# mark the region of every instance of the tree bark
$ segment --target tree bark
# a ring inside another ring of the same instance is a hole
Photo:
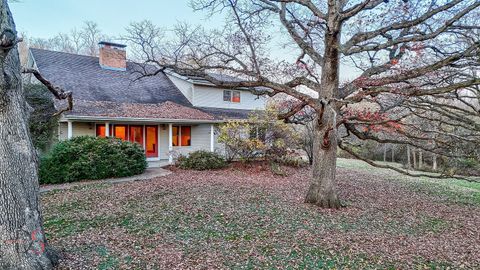
[[[317,125],[316,127],[314,139],[314,154],[315,152],[312,168],[312,179],[305,201],[307,203],[312,203],[324,208],[340,208],[340,202],[337,195],[336,184],[336,169],[337,147],[336,133],[334,136],[335,131],[327,130],[331,128],[327,125]],[[329,145],[325,145],[325,134],[330,133]],[[329,117],[336,117],[332,113]]]
[[[324,109],[317,113],[317,120],[315,125],[314,148],[314,159],[312,167],[312,180],[305,201],[325,208],[340,208],[340,202],[337,195],[336,184],[336,172],[337,138],[337,109],[334,102],[330,102],[339,88],[339,53],[341,26],[339,15],[340,6],[338,1],[328,0],[328,7],[327,30],[325,34],[325,52],[322,66],[321,85],[321,89],[319,89],[319,97],[325,101],[319,101]]]
[[[387,160],[387,144],[382,145],[384,146],[383,149],[383,161],[386,162]]]
[[[42,224],[42,216],[40,208],[37,157],[30,136],[28,125],[29,112],[23,91],[20,62],[17,46],[18,40],[14,22],[6,0],[0,0],[0,66],[1,70],[0,81],[0,228],[0,269],[52,269],[57,259],[54,252],[47,246]]]
[[[407,168],[410,169],[411,167],[411,158],[410,147],[411,146],[407,145]]]
[[[421,149],[419,151],[419,161],[418,159],[419,164],[418,164],[420,171],[423,167],[423,153]]]
[[[416,169],[417,169],[417,163],[416,154],[416,150],[414,149],[412,149],[413,164],[413,168]]]

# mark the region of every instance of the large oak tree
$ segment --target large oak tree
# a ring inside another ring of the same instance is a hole
[[[178,73],[201,76],[218,86],[228,88],[244,87],[269,90],[268,95],[285,94],[299,101],[282,115],[287,120],[307,108],[315,112],[314,156],[312,180],[305,201],[324,207],[338,208],[340,204],[336,189],[335,170],[338,147],[361,159],[354,149],[354,140],[373,140],[377,142],[408,145],[438,155],[453,157],[479,155],[475,151],[451,152],[452,146],[470,143],[478,147],[480,113],[467,96],[478,98],[479,73],[480,15],[480,2],[475,0],[411,0],[407,1],[365,0],[197,0],[192,2],[194,9],[207,11],[209,16],[226,14],[226,23],[221,28],[207,31],[200,27],[181,25],[175,29],[176,39],[167,43],[169,35],[147,21],[131,24],[126,37],[146,64],[159,67],[153,72],[148,67],[143,74],[151,76],[170,68]],[[275,52],[275,43],[282,43],[290,50],[284,59]],[[341,81],[340,70],[351,73],[353,68],[343,69],[348,65],[356,67],[349,80]],[[418,125],[411,119],[421,119],[437,125]],[[390,168],[412,175],[416,175],[398,168],[381,165],[368,161],[372,164]],[[235,80],[213,73],[232,75],[241,79]]]
[[[17,46],[21,39],[17,37],[16,27],[7,0],[0,0],[0,129],[0,269],[52,269],[58,260],[56,253],[49,247],[44,233],[39,194],[38,167],[37,155],[31,140],[28,123],[31,108],[27,104],[22,83],[21,66]],[[24,70],[24,72],[33,73],[58,99],[69,99],[69,109],[72,104],[72,94],[55,87],[41,76],[36,70]]]

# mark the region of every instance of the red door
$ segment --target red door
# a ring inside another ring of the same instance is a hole
[[[145,126],[145,140],[146,146],[145,144],[146,156],[149,158],[153,158],[158,157],[158,126]]]

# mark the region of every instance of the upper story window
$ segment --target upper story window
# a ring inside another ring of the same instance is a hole
[[[223,95],[223,99],[224,101],[229,102],[240,103],[240,91],[228,90],[224,90]]]

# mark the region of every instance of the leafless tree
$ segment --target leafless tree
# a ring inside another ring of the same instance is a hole
[[[103,40],[105,36],[101,33],[101,31],[98,26],[98,24],[92,21],[86,21],[81,31],[81,39],[83,40],[83,44],[85,48],[85,54],[92,56],[97,56],[98,54],[98,43]]]
[[[73,53],[78,54],[80,54],[84,48],[85,46],[85,40],[83,39],[82,32],[77,29],[78,28],[73,28],[70,32],[71,40],[73,49]]]
[[[159,43],[151,38],[152,30],[140,34],[129,31],[130,41],[140,47],[146,64],[157,66],[156,72],[146,67],[145,76],[152,76],[169,68],[179,73],[202,76],[217,86],[227,88],[248,87],[256,91],[267,88],[270,96],[283,93],[297,99],[298,103],[287,116],[291,116],[308,106],[316,112],[313,172],[311,183],[305,201],[324,207],[339,208],[335,176],[336,154],[337,146],[375,166],[389,168],[410,175],[419,175],[393,166],[378,164],[356,154],[352,149],[350,138],[403,145],[444,156],[458,156],[450,152],[451,146],[466,141],[479,144],[479,111],[468,105],[461,107],[451,102],[438,101],[457,98],[466,89],[478,89],[480,78],[466,73],[479,68],[479,0],[420,0],[398,1],[370,0],[331,0],[325,1],[293,0],[197,0],[192,3],[194,9],[207,11],[209,15],[226,14],[227,22],[221,29],[210,31],[182,25],[175,30],[176,38],[172,41]],[[296,54],[295,60],[271,55],[273,39],[288,41],[292,48],[290,54]],[[352,63],[361,73],[357,78],[340,84],[340,69],[343,63]],[[436,131],[411,124],[407,121],[411,116],[441,122],[440,129]],[[224,80],[212,73],[235,75],[241,80]],[[359,109],[355,105],[371,102],[373,109]],[[462,136],[452,131],[462,127]],[[313,95],[302,90],[306,88],[314,91]],[[461,155],[474,155],[467,151]]]
[[[103,40],[110,40],[108,36],[103,34],[99,28],[97,23],[90,21],[86,21],[81,29],[74,28],[68,33],[60,33],[50,38],[41,38],[29,37],[25,34],[21,34],[26,48],[34,48],[58,51],[93,56],[98,56],[98,43]]]

